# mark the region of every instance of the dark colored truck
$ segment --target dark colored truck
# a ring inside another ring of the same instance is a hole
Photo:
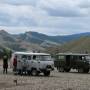
[[[61,53],[57,54],[55,58],[54,65],[57,69],[59,72],[68,72],[72,69],[75,69],[79,71],[77,72],[84,73],[88,73],[90,68],[90,58],[89,54],[85,54],[75,53]]]

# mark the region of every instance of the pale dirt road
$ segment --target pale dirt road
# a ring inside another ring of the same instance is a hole
[[[0,90],[90,90],[90,73],[88,74],[82,74],[74,72],[66,73],[60,73],[56,71],[54,71],[52,72],[50,77],[45,77],[42,75],[36,77],[30,76],[22,76],[16,75],[18,76],[13,75],[11,70],[9,68],[8,74],[6,75],[4,74],[3,76],[2,70],[2,66],[0,66]],[[12,81],[14,80],[17,79],[18,82],[16,86],[15,83]]]

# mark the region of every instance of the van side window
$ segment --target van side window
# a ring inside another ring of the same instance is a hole
[[[28,56],[28,60],[31,60],[31,56]]]
[[[82,60],[82,56],[79,56],[79,60]]]
[[[25,56],[24,54],[21,58],[26,60],[27,58],[26,54]]]
[[[16,56],[18,60],[19,58],[20,60],[20,56],[19,55],[14,55],[14,58]]]
[[[58,58],[62,60],[66,59],[65,58],[65,56],[59,56]]]
[[[36,60],[36,55],[35,56],[34,54],[33,59]]]

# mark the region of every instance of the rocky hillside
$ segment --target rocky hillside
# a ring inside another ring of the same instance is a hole
[[[38,50],[42,51],[45,49],[43,48],[37,44],[35,44],[31,42],[24,41],[23,39],[19,39],[17,36],[13,35],[10,34],[3,30],[0,30],[0,46],[6,47],[11,49],[14,50],[19,51],[23,50],[21,51],[29,50],[27,51],[31,50],[35,50],[40,51]]]
[[[52,44],[62,44],[70,41],[79,39],[81,37],[86,36],[90,36],[90,32],[77,34],[70,35],[58,36],[49,36],[41,33],[35,32],[34,32],[28,31],[30,32],[26,32],[21,34],[16,35],[14,35],[20,39],[24,40],[29,42],[36,43],[40,44],[47,41],[49,42],[50,40],[50,44],[52,41]]]
[[[29,50],[27,51],[31,50],[44,51],[45,51],[46,48],[48,48],[48,50],[51,46],[51,50],[57,49],[57,51],[64,52],[69,51],[69,52],[73,51],[78,52],[78,51],[80,52],[84,52],[89,50],[90,42],[89,44],[90,40],[90,33],[84,33],[71,35],[63,36],[50,36],[40,33],[35,32],[31,32],[31,31],[19,34],[15,35],[17,34],[11,34],[3,30],[0,30],[0,46],[6,47],[11,49],[14,50],[19,51],[24,50],[22,51]]]

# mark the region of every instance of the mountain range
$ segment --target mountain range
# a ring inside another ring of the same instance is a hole
[[[40,44],[44,42],[45,41],[49,41],[54,43],[61,44],[74,40],[79,39],[81,37],[90,36],[90,32],[82,33],[70,35],[58,36],[49,36],[41,33],[35,32],[26,32],[22,34],[19,34],[17,35],[18,37],[27,41],[31,41],[31,42]]]
[[[63,47],[61,48],[65,47],[69,47],[71,48],[70,44],[71,46],[72,44],[73,48],[76,48],[77,45],[76,44],[74,45],[71,43],[74,42],[72,43],[77,42],[77,43],[82,44],[78,42],[82,41],[82,43],[84,39],[85,40],[84,36],[85,37],[90,38],[90,32],[76,34],[70,35],[58,36],[60,35],[56,36],[51,36],[36,32],[33,32],[31,31],[19,34],[11,34],[7,32],[4,30],[0,30],[0,46],[6,47],[16,51],[26,50],[30,51],[28,50],[37,50],[44,51],[48,46],[48,48],[51,47],[55,47],[53,46],[58,47]],[[73,50],[72,48],[71,50]]]

